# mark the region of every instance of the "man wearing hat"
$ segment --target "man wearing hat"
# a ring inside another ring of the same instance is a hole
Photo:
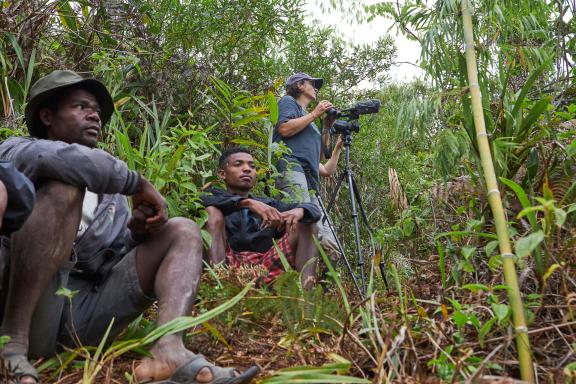
[[[3,249],[2,257],[10,259],[10,271],[1,284],[9,286],[7,300],[2,304],[3,318],[0,333],[11,338],[0,353],[0,357],[19,383],[38,383],[38,376],[27,357],[50,356],[63,346],[98,345],[111,324],[110,340],[154,302],[158,302],[158,325],[164,324],[177,317],[189,315],[202,271],[202,245],[199,230],[194,222],[183,218],[168,219],[165,201],[152,184],[121,161],[96,147],[102,127],[108,122],[114,110],[112,98],[104,85],[95,79],[85,79],[71,71],[55,71],[34,83],[25,113],[26,123],[31,137],[13,137],[0,144],[0,160],[9,160],[34,183],[36,190],[35,207],[21,229],[11,235],[9,249]],[[150,350],[152,357],[141,362],[134,372],[139,381],[171,379],[165,383],[246,383],[258,372],[252,368],[241,374],[236,370],[217,367],[185,348],[182,337],[178,334],[161,337]],[[55,293],[61,286],[73,293],[68,298]],[[133,209],[129,209],[126,196],[131,196]]]
[[[291,151],[280,159],[277,165],[278,169],[282,174],[278,181],[278,187],[289,195],[293,201],[306,202],[313,202],[320,205],[317,195],[319,191],[319,176],[328,177],[335,173],[342,146],[341,137],[337,142],[330,158],[325,164],[320,164],[322,135],[315,122],[326,111],[332,107],[331,101],[321,100],[309,114],[306,110],[309,104],[316,99],[317,91],[323,86],[323,78],[314,78],[305,73],[299,72],[289,77],[286,82],[286,95],[281,98],[278,103],[279,115],[273,137],[274,142],[283,142]],[[319,220],[318,225],[318,235],[321,243],[327,250],[336,251],[336,242],[326,220]],[[323,122],[324,134],[332,126],[335,120],[327,117]]]

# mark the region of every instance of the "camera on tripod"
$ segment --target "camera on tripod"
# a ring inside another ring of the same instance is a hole
[[[367,291],[365,271],[365,261],[360,229],[360,217],[367,231],[371,248],[368,254],[374,254],[375,248],[371,229],[360,196],[350,165],[350,156],[352,141],[351,132],[359,132],[359,116],[366,114],[373,114],[378,112],[380,108],[380,100],[373,99],[358,102],[354,107],[346,109],[340,111],[334,108],[327,109],[326,113],[329,118],[342,118],[342,120],[336,120],[330,130],[330,134],[341,134],[345,155],[345,164],[344,169],[338,177],[335,189],[332,191],[328,205],[325,210],[320,198],[319,201],[324,213],[323,220],[327,220],[334,236],[340,253],[349,271],[354,284],[361,296],[365,296]],[[350,199],[351,218],[354,224],[354,233],[357,255],[357,260],[360,277],[360,284],[359,284],[353,269],[345,254],[344,250],[333,226],[330,222],[328,215],[335,202],[342,185],[346,180]],[[386,287],[388,286],[386,279],[385,266],[385,258],[381,257],[380,266],[382,278]]]
[[[326,116],[333,118],[344,118],[347,120],[336,120],[334,124],[330,129],[330,134],[349,134],[352,132],[359,132],[359,126],[358,119],[360,115],[369,114],[373,114],[378,112],[380,108],[380,101],[376,99],[359,101],[355,106],[340,111],[334,108],[331,108],[326,111]]]

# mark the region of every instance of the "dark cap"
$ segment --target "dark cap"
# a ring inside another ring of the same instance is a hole
[[[286,86],[290,86],[299,81],[303,80],[307,80],[312,81],[313,84],[316,89],[320,89],[322,87],[323,83],[323,79],[319,78],[314,78],[307,74],[302,72],[301,72],[291,75],[286,81]]]
[[[92,78],[84,78],[75,72],[68,70],[56,70],[35,82],[30,91],[30,99],[25,109],[25,120],[30,135],[41,138],[45,138],[47,134],[45,126],[39,118],[39,110],[45,106],[47,101],[58,92],[66,88],[71,87],[83,89],[87,90],[95,96],[99,104],[101,111],[100,118],[103,126],[108,122],[114,110],[114,104],[111,96],[104,84],[97,80]]]

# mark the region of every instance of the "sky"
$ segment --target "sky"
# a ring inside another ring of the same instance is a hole
[[[306,5],[310,20],[319,20],[324,26],[332,26],[346,38],[355,43],[372,43],[378,40],[378,38],[388,33],[394,38],[397,50],[397,55],[396,60],[398,64],[393,66],[389,72],[389,75],[393,81],[400,82],[407,82],[418,78],[422,78],[424,73],[420,68],[412,64],[418,64],[418,60],[420,56],[420,47],[418,43],[409,40],[399,33],[395,27],[390,29],[393,25],[393,21],[379,16],[369,23],[365,23],[360,25],[352,25],[344,20],[347,18],[339,11],[331,10],[329,14],[323,14],[317,2],[313,0],[309,0]],[[383,0],[363,0],[364,5],[370,5]]]

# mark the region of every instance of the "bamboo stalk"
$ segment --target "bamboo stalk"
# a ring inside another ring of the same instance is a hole
[[[462,0],[461,5],[466,53],[466,58],[469,87],[471,96],[473,115],[481,161],[488,193],[488,200],[494,217],[500,250],[503,258],[503,268],[505,284],[509,287],[508,296],[512,311],[520,369],[522,379],[530,383],[535,383],[531,352],[520,292],[505,214],[499,192],[488,139],[486,131],[477,70],[471,13],[468,0]]]

